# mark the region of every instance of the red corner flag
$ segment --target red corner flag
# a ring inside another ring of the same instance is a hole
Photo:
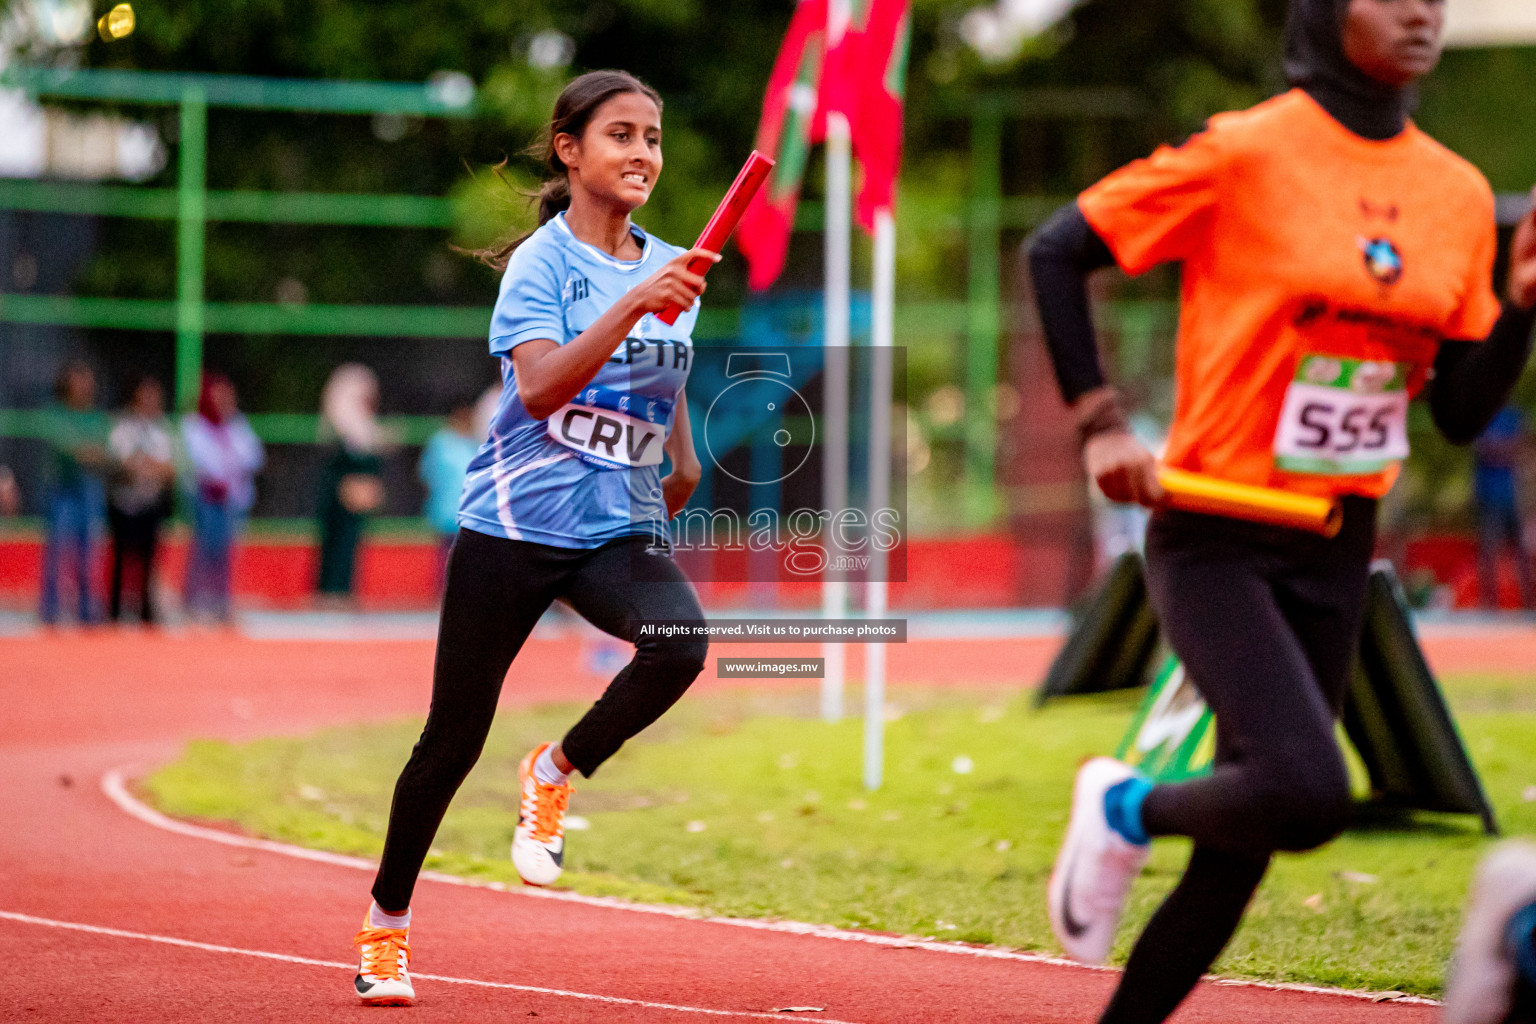
[[[853,100],[849,113],[853,150],[863,170],[856,206],[856,218],[861,227],[872,233],[877,212],[893,209],[902,151],[903,105],[911,29],[909,0],[864,0],[863,27],[849,31],[854,48],[840,69],[851,78],[839,90]]]
[[[779,277],[784,265],[803,175],[813,143],[821,139],[825,127],[818,96],[826,52],[827,0],[800,0],[769,79],[755,148],[773,157],[777,163],[768,181],[743,216],[736,236],[738,246],[749,262],[748,283],[753,290],[767,289]]]

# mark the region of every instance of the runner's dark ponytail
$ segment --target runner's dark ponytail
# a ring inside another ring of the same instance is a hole
[[[585,73],[568,83],[556,101],[550,124],[546,126],[532,150],[544,161],[550,175],[529,199],[537,202],[538,225],[542,225],[570,205],[570,188],[567,169],[555,152],[554,139],[562,133],[581,138],[596,110],[615,96],[631,93],[641,94],[652,100],[660,111],[663,103],[658,93],[635,76],[621,70],[601,70]],[[504,271],[512,254],[533,232],[529,230],[510,241],[486,249],[466,251],[497,271]]]

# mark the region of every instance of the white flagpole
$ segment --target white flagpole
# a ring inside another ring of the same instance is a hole
[[[827,114],[825,153],[824,303],[823,424],[823,506],[833,518],[848,506],[849,335],[850,327],[851,137],[849,122],[841,112]],[[820,710],[824,721],[837,722],[843,715],[846,644],[826,643],[822,644],[825,672],[820,693]],[[848,589],[844,569],[825,572],[822,591],[822,615],[828,619],[845,617]],[[850,18],[850,0],[829,0],[827,40],[828,51],[842,40]],[[830,557],[840,553],[835,543],[825,546]],[[824,536],[836,537],[836,531],[828,531]]]
[[[891,444],[896,236],[893,212],[888,209],[876,213],[874,238],[869,465],[869,513],[872,518],[890,503]],[[866,644],[864,782],[867,789],[877,790],[883,782],[886,665],[887,645],[879,642]],[[888,604],[887,553],[872,545],[865,614],[871,619],[885,618]]]

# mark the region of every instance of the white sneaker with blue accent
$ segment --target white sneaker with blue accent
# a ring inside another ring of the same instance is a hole
[[[1069,825],[1048,887],[1048,909],[1052,927],[1068,956],[1082,963],[1103,964],[1111,951],[1121,914],[1132,884],[1146,862],[1150,845],[1131,843],[1109,826],[1105,809],[1105,793],[1115,784],[1137,776],[1135,770],[1116,760],[1102,756],[1085,763],[1076,777]]]
[[[1475,874],[1465,920],[1451,968],[1441,1024],[1502,1024],[1513,1009],[1518,970],[1506,940],[1511,916],[1536,901],[1536,844],[1518,840],[1503,843],[1483,859]]]

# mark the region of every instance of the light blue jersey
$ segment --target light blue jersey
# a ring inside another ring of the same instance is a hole
[[[567,548],[587,548],[630,534],[651,534],[667,517],[660,484],[660,449],[675,420],[675,409],[693,361],[691,335],[698,313],[698,302],[670,327],[648,314],[639,320],[587,388],[547,421],[531,417],[518,396],[511,350],[536,338],[568,345],[630,290],[684,251],[633,228],[643,253],[638,260],[621,261],[573,237],[562,212],[538,228],[513,254],[502,280],[490,330],[490,353],[501,358],[504,388],[486,440],[469,467],[459,511],[460,526],[489,535]]]

